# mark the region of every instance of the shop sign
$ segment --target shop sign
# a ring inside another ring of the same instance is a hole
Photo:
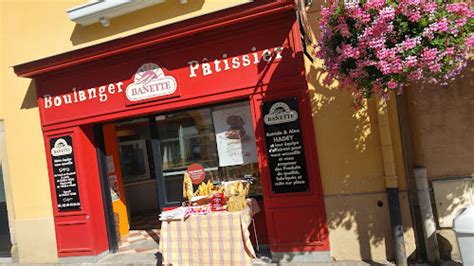
[[[202,165],[195,163],[196,164],[191,164],[187,169],[186,171],[191,179],[193,184],[200,184],[204,179],[205,175],[205,171]]]
[[[286,103],[282,102],[277,102],[270,107],[269,113],[264,116],[264,123],[268,125],[272,125],[292,122],[297,120],[298,118],[298,113],[295,111],[290,109],[290,108]]]
[[[109,99],[109,97],[115,94],[119,94],[123,92],[122,85],[123,87],[123,82],[118,82],[114,83],[111,83],[97,87],[93,87],[88,89],[82,90],[78,90],[74,88],[67,92],[62,95],[54,96],[49,95],[51,94],[44,94],[43,96],[44,108],[47,109],[53,107],[60,107],[65,105],[69,105],[96,100],[100,102],[107,102]]]
[[[246,40],[238,45],[229,45],[232,40],[225,39],[200,45],[193,50],[186,47],[177,48],[173,54],[157,49],[153,51],[153,58],[147,53],[137,56],[132,53],[108,65],[96,65],[76,71],[71,70],[54,77],[41,79],[38,83],[39,104],[43,125],[51,125],[94,117],[94,121],[99,120],[105,115],[111,115],[117,119],[123,111],[130,111],[144,103],[151,110],[162,109],[158,105],[151,107],[151,102],[160,101],[173,108],[178,107],[181,101],[189,101],[185,105],[199,103],[199,99],[213,95],[217,99],[224,97],[229,92],[240,93],[240,89],[247,89],[255,86],[260,87],[283,78],[294,77],[302,78],[291,42],[287,31],[282,31],[279,26],[271,29],[255,29],[238,38]],[[262,37],[264,32],[272,38]],[[285,29],[291,25],[279,25]]]
[[[309,191],[309,187],[306,166],[302,135],[298,112],[298,102],[296,98],[288,98],[281,100],[262,103],[262,114],[264,114],[264,127],[266,147],[271,177],[273,193],[282,193],[305,192]]]
[[[172,95],[176,92],[177,88],[177,83],[174,77],[165,75],[161,67],[154,63],[146,63],[139,68],[134,76],[133,82],[127,86],[126,91],[126,96],[129,101],[134,102],[166,96]]]
[[[62,137],[50,139],[50,151],[54,178],[55,182],[57,205],[59,211],[72,210],[77,210],[81,209],[77,180],[76,168],[73,151],[72,138],[71,136],[64,136]]]
[[[188,61],[189,71],[189,78],[195,78],[199,76],[206,76],[225,71],[238,69],[242,67],[247,67],[251,65],[256,65],[260,63],[260,62],[269,63],[273,61],[278,61],[282,59],[283,46],[278,46],[271,49],[266,49],[260,52],[259,52],[255,46],[251,48],[251,52],[239,56],[229,57],[225,52],[219,57],[209,61],[207,57],[202,58],[201,61],[196,60],[192,60]]]

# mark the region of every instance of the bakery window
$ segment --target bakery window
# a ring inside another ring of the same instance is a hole
[[[155,117],[155,125],[160,143],[160,150],[167,197],[170,202],[182,202],[182,183],[184,171],[191,163],[199,163],[204,167],[206,174],[205,181],[218,182],[243,179],[252,176],[254,180],[249,194],[253,196],[262,194],[255,140],[251,111],[249,101],[229,104],[172,113]]]

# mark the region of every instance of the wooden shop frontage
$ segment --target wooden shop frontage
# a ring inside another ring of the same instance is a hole
[[[275,259],[304,254],[318,260],[329,259],[329,245],[316,145],[299,31],[293,3],[259,1],[244,8],[235,8],[198,18],[86,48],[16,66],[17,75],[35,80],[49,174],[58,252],[59,257],[94,256],[117,249],[117,236],[127,234],[135,217],[144,213],[155,213],[157,227],[160,213],[176,210],[195,195],[215,200],[214,192],[228,201],[236,189],[249,199],[251,214],[245,217],[232,211],[224,220],[240,219],[245,228],[251,224],[252,214],[255,227],[249,229],[251,236],[255,232],[260,244],[268,244]],[[216,241],[211,235],[219,233],[224,225],[205,221],[215,215],[226,216],[227,210],[204,209],[206,215],[190,214],[208,241]],[[189,187],[194,195],[186,195],[186,178],[192,178],[194,186]],[[199,252],[198,247],[181,247]],[[202,251],[208,257],[217,256]],[[242,241],[228,238],[235,243]],[[165,260],[173,260],[163,254]]]

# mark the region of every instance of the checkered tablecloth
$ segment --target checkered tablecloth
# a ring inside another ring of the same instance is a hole
[[[252,265],[252,258],[256,258],[250,239],[250,234],[248,228],[252,220],[252,216],[260,211],[258,204],[255,199],[247,199],[247,206],[244,210],[236,212],[229,212],[225,211],[217,212],[213,212],[207,215],[195,215],[190,217],[184,221],[163,221],[161,227],[160,248],[163,258],[163,264],[182,265]]]

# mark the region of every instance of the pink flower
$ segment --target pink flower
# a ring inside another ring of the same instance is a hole
[[[345,9],[348,11],[352,11],[359,8],[358,4],[357,2],[353,2],[345,1],[344,4]]]
[[[420,38],[407,38],[406,40],[402,42],[403,49],[406,51],[412,49],[416,47],[416,45],[420,43]]]
[[[422,55],[422,59],[425,63],[429,63],[435,60],[437,56],[438,52],[437,48],[430,48],[432,49],[425,48],[423,51]]]
[[[449,26],[448,21],[446,17],[443,17],[441,20],[433,24],[435,31],[440,32],[447,32],[449,28]]]
[[[423,5],[423,11],[428,13],[432,13],[436,12],[437,6],[438,5],[434,2],[428,2]]]
[[[467,3],[463,2],[461,2],[459,3],[448,4],[447,7],[447,11],[451,13],[456,13],[456,14],[464,16],[469,14],[470,11],[468,6]]]
[[[454,56],[454,48],[452,47],[447,47],[446,50],[446,55],[452,56],[453,54]]]
[[[376,50],[384,48],[385,42],[386,42],[385,38],[381,37],[382,38],[374,38],[369,41],[369,47]]]
[[[395,15],[395,10],[391,7],[385,7],[385,8],[381,10],[379,14],[380,18],[384,20],[385,21],[389,21],[394,19]]]
[[[392,90],[396,89],[398,87],[398,83],[392,79],[392,81],[391,79],[388,83],[387,81],[387,87]]]
[[[470,48],[474,46],[474,33],[471,33],[470,37],[466,38],[465,43],[465,45],[469,48]]]
[[[358,59],[360,55],[359,50],[356,48],[346,44],[344,44],[340,46],[342,47],[335,50],[341,54],[341,59],[345,59],[350,58]]]
[[[422,36],[428,38],[426,39],[432,40],[434,37],[433,30],[430,28],[425,28],[422,34]]]
[[[402,60],[399,58],[397,58],[391,62],[390,65],[390,72],[393,73],[401,73],[403,71],[403,67]]]
[[[441,64],[437,61],[436,61],[432,62],[432,63],[428,65],[428,67],[432,73],[433,72],[436,73],[441,71]]]
[[[371,17],[370,17],[369,13],[368,15],[365,11],[362,11],[359,17],[360,22],[365,24],[369,22],[370,22]]]
[[[385,7],[385,0],[369,0],[365,3],[364,8],[365,10],[374,9],[378,9],[383,7],[384,5]]]
[[[464,17],[457,19],[455,22],[455,26],[458,27],[463,27],[467,22],[467,18],[465,17]]]
[[[328,7],[324,7],[324,9],[323,7],[320,14],[322,18],[329,18],[333,12],[333,9]]]
[[[416,81],[421,79],[422,75],[422,73],[421,69],[417,69],[419,70],[416,70],[412,72],[408,75],[408,79],[412,81]]]
[[[405,65],[408,67],[415,67],[417,64],[418,63],[417,58],[416,56],[407,56],[405,59]]]
[[[399,1],[401,6],[403,4],[410,5],[419,5],[421,1],[422,0],[401,0]]]
[[[350,36],[350,33],[349,28],[343,17],[339,17],[341,18],[338,20],[339,23],[335,28],[342,36],[346,38]]]
[[[361,102],[372,93],[385,97],[389,97],[391,91],[402,92],[407,82],[421,80],[433,83],[437,82],[444,84],[458,75],[466,64],[466,60],[470,48],[474,46],[474,33],[466,32],[466,26],[474,15],[474,10],[470,10],[469,4],[459,3],[448,5],[439,1],[411,0],[388,1],[382,0],[368,0],[344,5],[342,1],[331,0],[328,9],[322,9],[320,23],[321,29],[315,53],[318,57],[324,59],[324,64],[328,72],[327,81],[337,79],[341,87],[349,90],[354,93],[357,102]],[[402,29],[407,31],[405,37],[400,36],[400,24],[394,20],[399,18],[408,20],[414,28]],[[436,43],[429,43],[437,36],[446,38],[443,48],[431,48],[440,46]],[[427,26],[420,24],[420,20],[427,18]],[[337,8],[342,8],[343,12],[336,12]],[[344,37],[335,39],[339,34]],[[349,59],[352,64],[346,64]],[[374,67],[379,71],[373,72]]]
[[[376,50],[376,55],[378,59],[383,60],[392,60],[395,58],[397,50],[394,48],[388,49],[384,48],[377,51]]]
[[[370,60],[358,60],[356,64],[358,69],[361,69],[367,66],[370,66],[374,64],[374,62]]]
[[[379,61],[376,65],[379,70],[385,75],[390,74],[391,69],[389,63],[386,61]]]
[[[408,15],[408,20],[412,22],[416,22],[420,20],[421,16],[420,12],[418,11],[414,11],[416,12],[411,12],[409,16]]]

